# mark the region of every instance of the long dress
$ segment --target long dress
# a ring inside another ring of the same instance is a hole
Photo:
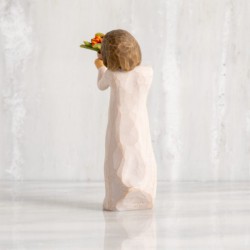
[[[105,141],[105,155],[104,168],[105,190],[105,197],[103,203],[103,210],[118,211],[145,209],[149,209],[153,208],[156,194],[157,182],[157,167],[153,149],[151,139],[147,107],[147,97],[152,82],[153,74],[153,70],[151,66],[138,65],[132,71],[112,71],[103,66],[98,69],[98,74],[97,85],[100,90],[105,90],[110,88],[110,95],[107,127]]]

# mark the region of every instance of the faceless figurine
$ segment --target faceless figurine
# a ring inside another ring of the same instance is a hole
[[[113,211],[121,211],[153,208],[155,199],[157,183],[157,167],[153,149],[151,139],[147,107],[147,97],[152,82],[153,74],[153,70],[151,66],[145,66],[141,65],[141,52],[140,47],[136,39],[127,31],[121,29],[117,29],[106,33],[102,41],[101,52],[95,62],[98,72],[97,85],[100,90],[105,90],[110,88],[110,95],[108,119],[105,141],[105,156],[104,167],[105,189],[105,197],[103,203],[103,209]]]

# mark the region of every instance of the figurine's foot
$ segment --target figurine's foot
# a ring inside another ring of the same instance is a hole
[[[152,197],[151,195],[143,191],[136,188],[131,188],[128,192],[122,199],[117,202],[116,206],[116,210],[119,211],[136,210],[147,209],[151,209],[153,208],[153,204]]]
[[[106,211],[110,211],[106,198],[105,198],[103,202],[103,210]]]
[[[124,211],[133,210],[152,209],[153,207],[153,202],[152,197],[151,195],[136,188],[130,188],[123,198],[113,204],[108,204],[107,200],[105,199],[104,198],[103,206],[103,210],[106,211]]]
[[[103,211],[117,211],[117,210],[114,205],[115,204],[112,204],[105,198],[103,202]]]

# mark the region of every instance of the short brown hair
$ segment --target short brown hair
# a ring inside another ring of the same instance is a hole
[[[101,49],[101,53],[103,60],[104,65],[109,69],[113,71],[120,69],[125,71],[129,71],[133,69],[141,63],[141,50],[139,45],[137,41],[128,31],[120,29],[116,29],[118,30],[113,30],[105,34],[102,43]]]

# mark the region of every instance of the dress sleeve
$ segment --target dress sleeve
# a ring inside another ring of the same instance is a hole
[[[110,79],[109,72],[106,67],[107,66],[103,66],[98,69],[98,74],[97,85],[100,90],[104,90],[108,88],[110,83]]]

